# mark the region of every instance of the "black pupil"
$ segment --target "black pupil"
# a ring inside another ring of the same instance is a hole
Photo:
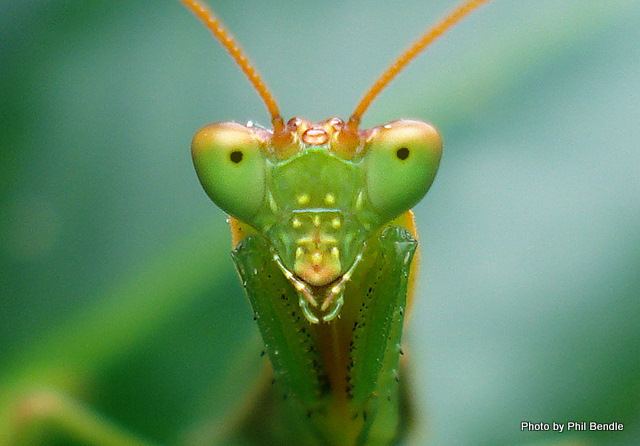
[[[243,154],[241,151],[235,150],[237,151],[232,151],[230,154],[230,160],[236,164],[241,162],[243,158]]]
[[[404,147],[400,148],[396,151],[396,153],[397,157],[401,160],[406,160],[409,156],[410,153],[408,148]]]

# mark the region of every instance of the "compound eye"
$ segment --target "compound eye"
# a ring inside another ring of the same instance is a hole
[[[226,212],[249,223],[261,207],[265,193],[265,160],[261,150],[264,140],[255,130],[236,123],[228,122],[208,125],[198,131],[195,135],[192,142],[192,157],[199,180],[204,189],[213,202]]]
[[[403,213],[419,202],[426,193],[434,180],[440,161],[442,150],[442,140],[436,129],[432,126],[423,122],[410,120],[399,120],[372,130],[365,156],[368,194],[370,203],[383,219],[388,221]]]

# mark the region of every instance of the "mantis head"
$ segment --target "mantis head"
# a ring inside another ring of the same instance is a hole
[[[200,18],[240,67],[263,100],[271,116],[273,129],[227,122],[208,125],[197,132],[192,143],[193,160],[201,184],[214,203],[234,217],[252,227],[269,242],[273,257],[283,273],[301,295],[300,304],[307,319],[312,322],[320,321],[308,306],[318,306],[317,295],[324,295],[321,307],[324,321],[330,321],[339,314],[345,284],[361,259],[366,242],[372,235],[420,201],[432,184],[441,158],[442,140],[435,128],[423,122],[411,120],[399,120],[367,130],[358,130],[361,117],[376,97],[403,68],[431,43],[465,16],[488,0],[467,0],[436,26],[430,29],[392,63],[365,94],[347,121],[334,117],[314,124],[298,117],[284,122],[274,98],[249,60],[215,15],[197,0],[183,0],[184,4]]]
[[[365,241],[373,233],[420,201],[434,180],[441,156],[442,141],[434,127],[420,121],[402,120],[359,132],[355,139],[341,119],[334,118],[315,124],[299,118],[292,118],[280,135],[253,125],[244,126],[234,123],[218,123],[209,125],[198,131],[193,140],[192,153],[195,167],[202,186],[214,203],[231,215],[250,225],[272,242],[274,253],[281,259],[286,269],[311,286],[326,286],[345,274],[353,264]]]

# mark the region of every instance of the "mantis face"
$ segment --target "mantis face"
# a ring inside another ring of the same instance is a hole
[[[338,117],[314,124],[299,118],[292,118],[281,132],[275,134],[260,127],[230,123],[216,123],[202,128],[193,139],[192,154],[199,180],[212,201],[228,213],[251,226],[269,242],[273,257],[283,273],[301,295],[300,304],[307,319],[312,322],[319,322],[316,312],[309,308],[319,306],[322,319],[329,322],[339,314],[343,288],[360,260],[362,251],[368,239],[386,224],[415,205],[425,194],[434,180],[441,156],[442,142],[438,132],[430,125],[419,121],[401,120],[353,134]]]

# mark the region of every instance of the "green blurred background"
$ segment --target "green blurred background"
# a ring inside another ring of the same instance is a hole
[[[427,198],[416,207],[423,248],[421,280],[408,340],[419,418],[417,445],[511,445],[576,439],[590,444],[640,445],[640,1],[549,0],[532,2],[496,1],[464,22],[410,66],[379,99],[364,119],[365,127],[408,116],[433,122],[445,136],[445,153],[439,175]],[[200,23],[176,1],[0,1],[0,438],[16,400],[32,389],[58,387],[149,439],[174,444],[216,429],[216,418],[230,411],[256,378],[260,342],[229,257],[229,237],[223,213],[208,202],[193,172],[188,148],[193,132],[205,123],[224,120],[269,122],[263,106],[240,72]],[[398,52],[453,5],[454,1],[305,1],[210,2],[258,65],[287,116],[298,115],[313,119],[348,115],[366,88]],[[519,432],[520,421],[623,421],[623,433],[577,435]]]

